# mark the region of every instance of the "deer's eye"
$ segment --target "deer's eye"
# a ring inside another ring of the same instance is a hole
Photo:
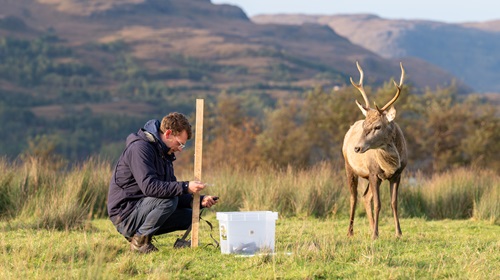
[[[380,130],[381,128],[381,126],[379,125],[377,126],[376,127],[375,125],[374,130]]]

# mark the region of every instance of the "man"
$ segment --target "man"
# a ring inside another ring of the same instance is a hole
[[[171,113],[162,119],[161,123],[157,120],[149,120],[143,128],[127,137],[126,146],[115,167],[110,183],[108,197],[108,213],[111,220],[119,232],[130,242],[132,250],[142,253],[148,253],[159,250],[151,242],[152,236],[163,234],[174,231],[187,229],[191,225],[192,217],[192,194],[197,193],[205,188],[205,184],[198,181],[178,181],[174,175],[173,162],[176,158],[174,153],[182,151],[186,143],[192,136],[191,126],[185,115],[178,113]],[[217,203],[216,197],[207,195],[201,197],[201,207],[209,208]]]

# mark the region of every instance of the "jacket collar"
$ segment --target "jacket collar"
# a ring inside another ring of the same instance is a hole
[[[171,149],[162,141],[161,141],[159,129],[160,125],[160,121],[155,119],[152,120],[148,121],[141,130],[144,132],[144,136],[145,140],[152,143],[156,143],[159,149],[161,154],[166,157],[172,161],[174,161],[176,158],[174,153],[168,155],[168,151]]]

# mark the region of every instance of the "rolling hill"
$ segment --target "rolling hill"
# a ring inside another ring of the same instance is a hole
[[[407,74],[406,83],[416,95],[425,90],[454,84],[460,93],[471,93],[473,89],[453,72],[416,56],[389,57],[358,43],[330,25],[316,22],[296,24],[259,24],[249,19],[240,8],[228,5],[215,5],[206,0],[0,0],[0,119],[7,134],[0,142],[0,155],[16,156],[36,141],[54,143],[59,152],[73,159],[80,159],[98,151],[112,155],[122,148],[124,137],[151,117],[160,117],[168,111],[175,110],[188,114],[193,113],[194,98],[216,99],[222,92],[247,97],[246,107],[271,107],[278,101],[288,101],[303,97],[306,92],[318,86],[327,89],[350,86],[349,77],[359,77],[354,63],[359,60],[365,71],[365,84],[376,87],[400,75],[399,62],[403,61]]]
[[[399,59],[404,60],[408,57],[415,57],[433,64],[451,73],[478,92],[500,92],[500,81],[497,76],[500,71],[500,52],[500,21],[479,22],[475,23],[451,24],[431,21],[393,20],[384,19],[374,15],[366,14],[358,15],[320,15],[316,16],[300,15],[262,15],[251,18],[254,22],[264,24],[285,24],[289,25],[318,24],[328,26],[340,35],[346,37],[352,42],[374,52],[387,59]]]
[[[2,0],[0,35],[19,37],[37,36],[49,30],[60,38],[62,43],[75,49],[80,61],[96,69],[104,69],[102,56],[109,56],[97,50],[85,51],[85,46],[92,44],[111,44],[117,42],[127,45],[127,53],[147,72],[169,87],[201,88],[207,92],[217,92],[234,88],[241,90],[253,89],[264,86],[271,92],[282,92],[283,87],[295,92],[318,85],[329,86],[348,84],[348,77],[358,75],[354,63],[358,59],[364,67],[372,83],[379,84],[399,74],[398,62],[403,59],[408,71],[409,82],[418,88],[448,85],[454,76],[430,63],[414,58],[388,57],[347,37],[342,33],[320,24],[287,25],[275,24],[256,24],[248,19],[241,9],[227,5],[213,5],[210,1],[192,0],[129,0],[125,1],[29,0],[12,1]],[[189,73],[176,78],[161,78],[164,73],[181,70]],[[111,80],[108,86],[114,87]],[[466,91],[467,86],[461,84]]]

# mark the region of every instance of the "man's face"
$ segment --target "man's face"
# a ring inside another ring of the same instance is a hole
[[[187,132],[184,130],[180,133],[176,135],[170,130],[165,131],[165,138],[164,142],[170,149],[168,154],[173,153],[180,152],[184,149],[187,142]]]

